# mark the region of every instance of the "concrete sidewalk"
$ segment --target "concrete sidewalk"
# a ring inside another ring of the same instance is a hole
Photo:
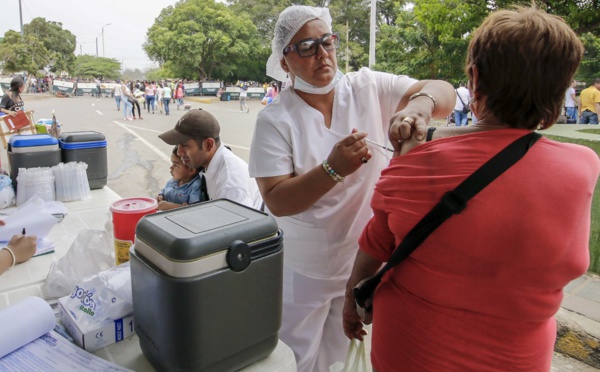
[[[592,367],[600,369],[600,277],[592,274],[587,274],[570,283],[564,290],[564,298],[560,309],[556,316],[557,322],[557,338],[555,346],[556,351],[581,361]]]

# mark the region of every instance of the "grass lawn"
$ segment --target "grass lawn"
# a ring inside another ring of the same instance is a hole
[[[591,261],[589,271],[600,274],[600,183],[597,182],[592,203],[591,223],[590,246]],[[551,135],[542,134],[548,138],[556,141],[572,143],[583,145],[588,147],[595,151],[600,157],[600,141],[596,141],[583,139],[577,139]],[[583,132],[600,135],[600,129],[585,129],[580,131]]]

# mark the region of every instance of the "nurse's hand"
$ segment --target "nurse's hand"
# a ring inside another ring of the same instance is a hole
[[[430,113],[429,115],[416,111],[411,108],[413,106],[408,106],[403,110],[398,112],[392,117],[388,134],[389,139],[394,149],[394,157],[406,153],[409,149],[402,149],[404,142],[410,139],[412,140],[412,148],[425,141],[426,137],[427,125],[431,118]]]
[[[372,156],[366,142],[364,140],[367,136],[367,132],[360,132],[356,129],[353,129],[351,134],[343,138],[342,140],[335,144],[328,157],[327,161],[332,169],[339,175],[344,177],[353,173],[363,165],[367,163]]]

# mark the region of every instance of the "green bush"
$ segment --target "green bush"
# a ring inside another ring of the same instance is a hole
[[[590,244],[589,242],[591,260],[589,270],[590,271],[600,275],[600,183],[597,183],[595,189],[592,203],[591,218],[591,223]],[[572,143],[578,144],[589,147],[593,150],[600,156],[600,141],[570,138],[560,136],[548,135],[541,133],[546,137],[556,141]],[[580,131],[600,135],[600,129],[585,129]]]

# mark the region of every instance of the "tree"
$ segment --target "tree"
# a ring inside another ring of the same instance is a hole
[[[139,69],[135,68],[137,69],[125,69],[122,74],[122,78],[128,80],[144,80],[145,77],[143,72]]]
[[[576,80],[584,81],[588,84],[595,78],[599,77],[600,67],[600,37],[596,37],[591,33],[587,33],[579,37],[584,45],[585,49],[584,55],[576,76]]]
[[[6,32],[0,44],[0,59],[5,70],[14,72],[24,70],[31,74],[36,74],[41,70],[49,70],[54,72],[71,71],[74,65],[76,40],[74,35],[70,32],[62,29],[62,23],[48,22],[43,18],[34,18],[31,23],[24,26],[24,34],[23,38],[17,31],[10,30]]]
[[[204,80],[214,78],[226,79],[234,74],[238,67],[248,63],[254,55],[260,44],[256,29],[249,18],[243,15],[237,15],[224,4],[216,3],[212,0],[185,0],[163,10],[147,34],[147,41],[144,45],[144,49],[150,58],[156,61],[161,65],[165,64],[172,71],[182,77],[197,80]]]
[[[47,21],[43,18],[39,17],[34,19],[28,24],[24,25],[24,34],[34,36],[42,42],[48,54],[49,60],[48,67],[52,72],[71,71],[74,66],[75,59],[76,37],[70,31],[62,29],[62,22]]]
[[[5,71],[10,72],[27,71],[28,74],[35,75],[46,66],[50,61],[47,50],[39,39],[33,35],[27,34],[22,39],[20,33],[10,30],[5,33],[5,35],[0,45],[0,60],[3,61],[2,67]]]
[[[90,55],[81,55],[77,56],[73,75],[82,78],[90,78],[115,79],[120,76],[120,64],[117,60],[113,59],[92,56]]]

